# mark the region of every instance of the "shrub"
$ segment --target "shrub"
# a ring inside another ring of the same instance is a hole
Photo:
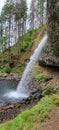
[[[11,71],[11,69],[9,65],[7,64],[4,69],[5,73],[10,73]]]
[[[44,87],[43,92],[43,96],[52,94],[53,92],[54,94],[54,87],[52,85],[48,84],[48,85]]]
[[[41,74],[36,78],[39,83],[47,82],[48,81],[52,79],[53,78],[49,75],[43,74],[44,73]]]
[[[38,81],[40,83],[46,82],[52,79],[52,76],[47,74],[44,74],[42,70],[38,69],[34,69],[36,70],[33,70],[33,74],[37,82]]]
[[[56,92],[58,92],[59,90],[59,86],[56,87]]]

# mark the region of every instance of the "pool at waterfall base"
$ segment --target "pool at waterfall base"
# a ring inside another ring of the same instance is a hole
[[[21,94],[23,93],[19,94],[16,90],[18,83],[17,81],[13,80],[10,81],[6,80],[0,80],[0,107],[1,107],[8,104],[13,104],[19,102],[20,102],[24,99],[28,97],[26,94]]]

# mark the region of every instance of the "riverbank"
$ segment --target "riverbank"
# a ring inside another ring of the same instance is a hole
[[[37,104],[39,100],[40,99],[34,99],[32,100],[28,100],[23,103],[9,104],[6,105],[1,108],[0,109],[0,123],[4,123],[9,120],[14,119],[17,115],[26,110],[31,108]]]
[[[10,74],[6,74],[5,76],[0,76],[0,80],[9,80],[9,81],[13,80],[20,81],[21,77],[22,76],[20,76],[16,73],[8,73]]]
[[[14,119],[10,121],[9,121],[6,123],[0,125],[0,130],[4,130],[8,129],[9,130],[13,129],[16,130],[21,130],[21,129],[23,130],[25,129],[28,130],[26,129],[31,130],[40,130],[38,129],[43,130],[43,129],[46,130],[52,129],[51,130],[54,128],[54,130],[59,130],[59,126],[58,122],[59,118],[59,95],[57,94],[53,94],[49,96],[46,96],[40,100],[36,106],[34,103],[35,106],[31,108],[27,108],[29,109],[25,111],[20,114]]]

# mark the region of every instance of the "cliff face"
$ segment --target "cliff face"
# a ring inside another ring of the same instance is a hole
[[[59,0],[48,0],[47,9],[47,16],[48,30],[48,44],[51,44],[51,48],[53,52],[54,55],[59,56]]]
[[[47,28],[48,40],[46,45],[44,49],[41,54],[41,57],[39,59],[40,63],[49,65],[58,66],[59,66],[59,0],[47,0]]]

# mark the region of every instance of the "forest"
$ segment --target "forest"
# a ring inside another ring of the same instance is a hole
[[[5,0],[1,10],[0,13],[0,130],[59,130],[59,0]]]
[[[31,47],[32,43],[34,40],[37,34],[40,30],[39,27],[41,28],[46,22],[45,18],[46,16],[46,6],[44,6],[44,1],[46,5],[46,2],[43,0],[42,2],[38,0],[36,1],[32,1],[29,9],[28,6],[28,5],[26,0],[14,1],[16,0],[7,0],[1,11],[0,18],[0,51],[1,49],[2,53],[0,53],[0,58],[2,66],[3,69],[5,65],[6,71],[10,71],[11,70],[11,66],[13,66],[12,63],[13,65],[16,58],[16,60],[20,58],[21,52],[27,51],[26,50],[26,49]],[[13,44],[17,43],[16,44],[16,45]],[[14,50],[16,49],[16,51]],[[7,59],[6,57],[7,55]],[[14,52],[15,51],[15,54]]]

